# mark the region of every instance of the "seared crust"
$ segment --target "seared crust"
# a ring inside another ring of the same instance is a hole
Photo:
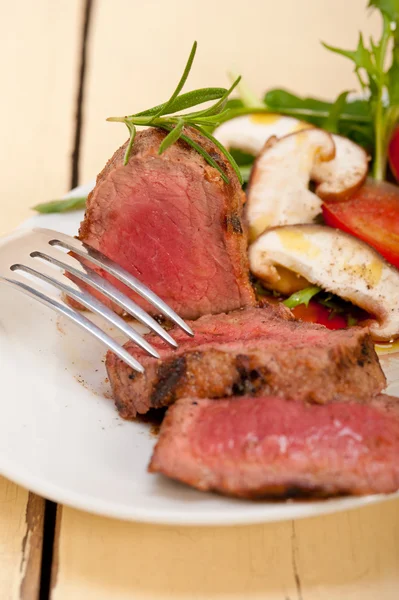
[[[262,395],[271,393],[315,403],[330,402],[340,395],[361,397],[376,394],[384,389],[386,381],[367,330],[356,328],[347,331],[329,332],[322,327],[272,316],[284,333],[281,340],[265,335],[242,341],[224,341],[216,331],[205,342],[168,352],[159,360],[146,357],[132,344],[128,343],[126,347],[146,368],[145,374],[137,374],[115,355],[108,351],[106,365],[117,409],[123,418],[132,419],[137,413],[144,414],[150,409],[168,406],[181,397],[190,396],[216,398],[234,395]],[[303,330],[311,332],[325,332],[331,342],[326,346],[325,337],[312,345],[294,341]],[[194,331],[213,317],[205,317],[191,324]],[[266,309],[249,309],[257,319],[257,312]],[[156,344],[155,336],[150,335],[151,342]]]

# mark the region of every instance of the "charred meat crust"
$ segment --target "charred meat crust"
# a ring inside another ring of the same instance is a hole
[[[236,214],[226,215],[226,229],[231,232],[238,235],[242,235],[243,234],[243,230],[242,223],[240,217]]]
[[[108,352],[106,364],[116,403],[122,417],[129,419],[134,418],[137,413],[144,413],[151,408],[169,406],[177,399],[186,396],[221,398],[228,396],[278,394],[290,398],[296,397],[308,402],[322,404],[333,400],[340,395],[351,396],[373,395],[383,390],[386,383],[370,337],[367,330],[328,332],[323,328],[276,317],[275,327],[285,332],[285,337],[278,339],[268,338],[266,330],[262,337],[258,334],[241,342],[239,328],[236,341],[230,342],[210,327],[216,320],[243,319],[250,313],[243,330],[248,329],[250,321],[270,318],[270,309],[260,308],[217,316],[204,317],[192,325],[195,331],[203,328],[202,323],[209,323],[210,334],[199,345],[195,343],[195,338],[177,351],[167,351],[159,361],[138,354],[133,345],[127,345],[146,368],[146,372],[131,379],[131,369],[113,354]],[[312,345],[294,342],[301,331],[322,334],[321,340]],[[324,330],[329,341],[328,346],[324,345]]]
[[[183,355],[178,357],[160,365],[157,371],[157,378],[151,394],[150,403],[153,408],[159,408],[173,403],[176,398],[176,391],[182,379],[186,373],[186,359]]]

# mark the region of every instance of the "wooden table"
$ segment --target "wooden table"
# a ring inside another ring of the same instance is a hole
[[[318,44],[319,38],[344,46],[354,46],[359,27],[369,32],[378,31],[378,19],[366,19],[364,0],[309,0],[297,1],[251,0],[240,5],[229,0],[157,0],[86,0],[24,0],[3,3],[0,42],[2,60],[1,129],[1,178],[3,186],[0,217],[0,233],[5,233],[29,215],[29,206],[62,194],[70,187],[93,177],[126,134],[117,126],[104,123],[104,116],[127,113],[162,100],[170,91],[194,37],[201,42],[190,86],[220,85],[226,68],[241,69],[256,92],[273,85],[285,85],[300,92],[328,96],[354,86],[350,65],[325,53]],[[118,522],[49,503],[0,477],[0,599],[105,600],[230,599],[261,600],[397,600],[399,596],[399,501],[321,518],[259,526],[222,528],[166,527]]]

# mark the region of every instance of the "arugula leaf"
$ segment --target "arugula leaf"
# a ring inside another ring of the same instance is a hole
[[[240,174],[241,174],[241,178],[244,184],[248,183],[250,178],[250,174],[252,169],[252,165],[241,165],[243,166],[239,166]]]
[[[399,0],[369,0],[368,7],[375,8],[379,10],[388,17],[390,21],[395,23],[399,21]]]
[[[238,166],[240,167],[247,166],[251,166],[255,160],[255,156],[251,154],[242,151],[238,149],[232,148],[230,152]]]
[[[360,32],[358,46],[354,51],[341,49],[327,44],[323,44],[328,50],[348,58],[354,63],[355,71],[362,89],[369,94],[369,105],[373,123],[374,149],[373,176],[378,181],[384,180],[386,175],[388,146],[393,129],[399,118],[399,0],[369,0],[369,7],[378,9],[381,13],[383,23],[381,37],[377,44],[372,38],[367,48]],[[391,65],[386,71],[387,53],[392,43],[392,50]]]
[[[230,150],[230,154],[239,168],[243,184],[247,184],[249,180],[253,164],[255,159],[254,155],[243,152],[237,149],[231,148]]]
[[[326,296],[322,297],[318,299],[319,303],[332,311],[333,311],[333,316],[337,313],[339,314],[344,312],[348,309],[345,308],[346,305],[345,302],[337,296],[327,293]]]
[[[327,44],[322,41],[322,44],[326,49],[350,59],[355,63],[355,71],[362,89],[366,88],[368,83],[369,87],[374,77],[378,76],[378,72],[376,67],[373,62],[372,57],[373,56],[372,52],[365,47],[362,34],[360,32],[358,45],[355,51],[344,50]],[[364,76],[360,71],[361,69],[365,71],[368,76],[368,80],[364,81]]]
[[[260,280],[256,280],[253,284],[253,286],[255,290],[256,296],[259,297],[272,296],[274,292],[265,288],[264,288]]]
[[[333,107],[333,103],[310,97],[302,98],[286,90],[278,89],[272,89],[267,92],[264,97],[264,102],[270,109],[283,114],[293,113],[296,112],[297,117],[318,127],[325,128]],[[348,137],[366,149],[369,153],[373,153],[374,143],[374,137],[373,126],[370,114],[370,109],[368,100],[362,100],[348,101],[347,98],[345,104],[341,106],[341,114],[336,119],[336,133],[345,137]]]
[[[347,326],[357,325],[358,319],[362,317],[362,311],[349,302],[333,294],[323,291],[320,287],[312,286],[295,293],[283,302],[287,307],[292,309],[301,304],[308,306],[310,300],[316,295],[315,301],[329,310],[328,319],[331,320],[337,315],[346,316]]]
[[[334,103],[331,107],[329,114],[324,124],[324,128],[332,133],[338,133],[338,127],[340,115],[342,112],[346,104],[346,100],[349,93],[348,91],[343,91],[338,97]]]
[[[278,112],[287,112],[287,110],[295,110],[299,111],[304,110],[308,111],[308,115],[300,117],[316,126],[321,126],[328,114],[332,103],[319,100],[315,98],[302,98],[286,90],[277,88],[270,90],[264,95],[263,102],[269,109]]]
[[[357,325],[358,321],[358,319],[354,317],[350,314],[348,314],[347,319],[347,326],[349,327]]]
[[[31,208],[42,214],[67,212],[67,211],[85,209],[87,197],[75,197],[71,198],[59,200],[53,200],[45,203],[41,203]]]
[[[311,299],[316,295],[321,292],[321,288],[316,286],[311,286],[297,292],[293,294],[283,302],[285,306],[291,309],[299,305],[303,304],[307,307]]]

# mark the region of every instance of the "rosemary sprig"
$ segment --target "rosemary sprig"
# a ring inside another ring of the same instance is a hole
[[[230,94],[238,84],[242,77],[237,77],[229,89],[221,88],[202,88],[183,94],[179,94],[185,84],[191,69],[197,48],[197,42],[194,42],[183,73],[173,93],[166,102],[135,114],[122,117],[111,117],[106,120],[113,122],[123,122],[129,130],[129,139],[124,158],[124,165],[128,162],[134,142],[137,126],[147,126],[160,128],[168,132],[166,136],[160,145],[158,152],[160,155],[179,139],[183,140],[203,156],[206,161],[219,172],[223,180],[228,184],[229,180],[223,169],[203,147],[191,139],[185,132],[186,127],[194,128],[215,145],[232,166],[241,184],[242,180],[240,170],[231,154],[212,136],[208,129],[213,129],[225,120],[229,111],[225,107]],[[212,100],[217,100],[212,106],[191,112],[181,113],[181,111],[196,107]]]
[[[47,202],[38,204],[31,208],[42,214],[53,213],[58,213],[82,209],[85,208],[87,197],[71,197],[73,198],[61,199],[54,200]]]

